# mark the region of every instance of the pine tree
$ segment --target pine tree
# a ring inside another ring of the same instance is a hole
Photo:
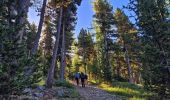
[[[52,26],[51,22],[50,18],[51,20],[50,16],[46,15],[48,16],[45,16],[45,20],[44,24],[45,22],[45,27],[42,37],[41,43],[41,47],[43,50],[44,55],[51,55],[52,51],[52,41],[53,43],[52,35],[53,37]]]
[[[79,51],[79,55],[82,56],[83,60],[82,61],[85,71],[86,74],[87,72],[87,66],[89,62],[90,62],[91,54],[93,51],[94,50],[93,45],[94,45],[93,42],[91,35],[89,32],[86,32],[88,31],[82,28],[80,31],[78,38],[78,43]]]
[[[167,4],[166,0],[131,0],[131,4],[127,7],[132,10],[136,13],[138,20],[137,24],[138,24],[141,30],[142,52],[143,50],[141,57],[142,63],[142,67],[143,71],[142,72],[142,76],[144,80],[145,87],[148,89],[153,90],[157,92],[161,95],[162,98],[169,94],[170,87],[169,82],[170,84],[169,75],[169,69],[168,71],[169,65],[169,48],[170,50],[169,41],[170,43],[169,38],[170,37],[169,30],[169,24],[170,24],[167,20],[168,16],[168,11]]]
[[[29,24],[31,23],[27,23],[27,29],[26,27],[27,37],[27,41],[26,39],[27,44],[28,54],[30,55],[31,54],[31,50],[33,46],[33,42],[35,39],[36,34],[37,30],[37,25],[36,27],[35,23]]]
[[[97,53],[98,57],[98,62],[100,66],[100,69],[101,67],[104,75],[104,79],[108,81],[112,80],[111,79],[111,66],[109,61],[108,44],[108,38],[111,32],[112,34],[113,30],[112,27],[114,24],[114,22],[112,10],[113,9],[112,7],[107,0],[97,0],[93,2],[94,6],[95,15],[94,16],[94,24],[96,31],[96,40],[98,47],[98,52],[97,50],[98,54]]]
[[[115,12],[114,16],[116,23],[117,31],[119,36],[118,38],[118,42],[120,46],[120,48],[123,48],[124,50],[125,57],[125,61],[127,65],[128,70],[129,82],[133,83],[131,82],[133,82],[132,71],[131,63],[129,62],[133,61],[129,58],[131,58],[130,55],[130,51],[132,48],[131,44],[129,43],[131,40],[130,34],[131,35],[136,35],[133,33],[137,33],[135,31],[135,29],[131,23],[130,22],[128,18],[121,9],[117,9]]]
[[[52,4],[56,3],[54,4],[56,5],[52,5],[58,8],[59,10],[59,14],[57,15],[59,15],[57,19],[58,19],[57,28],[56,40],[54,46],[52,59],[49,71],[48,72],[47,82],[47,86],[50,87],[52,86],[54,73],[55,66],[56,60],[58,56],[57,55],[59,54],[59,50],[63,50],[63,52],[60,51],[61,57],[62,59],[60,69],[60,75],[61,80],[64,80],[65,66],[65,56],[66,52],[65,51],[67,50],[62,49],[66,47],[66,43],[67,42],[63,40],[64,38],[66,39],[64,40],[66,40],[67,37],[66,33],[71,33],[71,32],[74,28],[74,26],[75,16],[71,14],[75,14],[77,10],[77,5],[80,5],[81,4],[81,0],[77,0],[71,1],[70,0],[64,1],[59,1],[61,0],[56,1],[54,0]],[[62,34],[62,31],[64,36],[62,36],[63,38],[63,39],[59,36]],[[60,45],[59,44],[59,43],[65,43],[62,46]],[[62,40],[64,41],[62,42]],[[66,27],[63,27],[64,26]]]
[[[63,25],[62,29],[63,28],[62,32],[63,32],[62,36],[62,40],[61,53],[60,72],[61,80],[64,80],[65,71],[66,63],[66,53],[68,53],[68,51],[70,48],[73,41],[73,36],[72,32],[74,31],[76,23],[77,18],[76,14],[77,16],[77,5],[78,7],[81,3],[81,0],[76,0],[72,2],[70,2],[70,4],[66,7],[68,8],[64,9],[63,20]]]
[[[61,28],[62,15],[63,13],[63,9],[61,6],[60,11],[60,12],[58,16],[59,20],[58,18],[58,25],[57,23],[58,28],[57,26],[56,40],[54,46],[52,60],[50,65],[50,69],[48,71],[47,81],[46,84],[48,88],[51,88],[53,83],[54,74],[55,66],[57,55],[59,44],[60,33],[61,34],[60,32]]]
[[[25,87],[28,87],[38,81],[38,73],[36,72],[37,68],[38,67],[33,66],[32,59],[30,59],[28,52],[27,45],[27,41],[26,43],[27,37],[27,30],[25,36],[24,34],[21,42],[21,38],[19,36],[20,32],[22,29],[26,29],[26,25],[25,22],[21,27],[20,25],[17,21],[17,18],[20,17],[19,13],[17,13],[17,8],[16,10],[14,6],[18,6],[18,4],[16,4],[21,2],[11,1],[5,1],[0,3],[0,22],[1,20],[0,27],[0,32],[1,30],[0,38],[1,36],[0,45],[0,53],[1,59],[0,57],[1,62],[0,63],[0,80],[1,78],[0,87],[1,88],[0,93],[2,95],[6,95],[17,94],[21,92]]]
[[[32,50],[32,52],[31,52],[33,55],[36,54],[38,47],[39,42],[42,30],[44,19],[45,12],[46,8],[47,0],[43,0],[43,2],[41,10],[40,19],[38,27],[38,29],[34,43]]]
[[[51,59],[53,46],[53,37],[52,39],[53,35],[53,27],[51,17],[50,15],[45,15],[45,18],[44,23],[45,27],[43,31],[43,33],[41,37],[40,44],[40,49],[42,53],[41,55],[43,60],[44,66],[43,68],[44,76],[48,75],[47,74],[48,66],[51,64],[49,63]]]
[[[22,27],[23,24],[24,26],[27,22],[27,16],[28,10],[30,6],[31,5],[30,0],[15,0],[17,1],[16,8],[17,12],[19,16],[17,17],[16,22],[21,28],[18,33],[18,35],[20,38],[20,42],[22,42],[22,40],[24,37],[25,34],[26,36],[25,31],[25,27]]]

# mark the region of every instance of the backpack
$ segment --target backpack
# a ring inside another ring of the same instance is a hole
[[[84,75],[86,80],[88,79],[88,76],[86,74]]]
[[[79,76],[83,79],[85,79],[85,76],[86,75],[82,74]]]
[[[76,73],[75,76],[75,78],[80,78],[80,74],[78,73]]]

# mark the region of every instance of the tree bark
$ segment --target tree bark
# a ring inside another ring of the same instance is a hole
[[[46,84],[47,88],[51,88],[53,83],[54,73],[56,61],[57,54],[59,45],[60,34],[61,30],[61,25],[63,13],[63,9],[61,6],[60,10],[58,22],[57,26],[56,39],[53,51],[53,54],[50,67],[48,71],[48,74]]]
[[[85,56],[86,51],[85,50],[85,33],[83,33],[83,64],[85,73],[87,73],[86,63]]]
[[[128,67],[128,71],[129,81],[131,83],[133,83],[132,71],[130,63],[130,60],[128,52],[126,45],[124,46],[125,48],[125,59]]]
[[[110,63],[109,58],[108,45],[107,38],[107,34],[105,32],[104,37],[104,62],[105,68],[109,69],[106,71],[110,71]],[[112,74],[108,72],[109,74],[107,75],[111,75]],[[109,78],[111,77],[109,76],[108,76]]]
[[[116,61],[117,62],[116,71],[117,76],[121,77],[120,76],[120,66],[121,68],[120,63],[120,61],[119,54]]]
[[[64,81],[65,67],[65,23],[63,19],[63,33],[62,36],[63,34],[62,39],[62,46],[61,59],[60,73],[60,77],[61,81]]]
[[[32,53],[33,55],[36,54],[38,48],[38,44],[40,39],[42,28],[44,20],[45,11],[47,0],[43,0],[43,5],[42,5],[40,19],[38,29],[34,43],[32,50]]]

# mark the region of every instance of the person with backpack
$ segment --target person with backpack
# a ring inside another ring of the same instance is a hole
[[[78,73],[75,73],[75,79],[78,87],[79,85],[80,73],[76,72]]]
[[[85,75],[82,71],[80,75],[82,87],[85,87]]]
[[[85,74],[85,84],[88,84],[88,76],[89,75]]]

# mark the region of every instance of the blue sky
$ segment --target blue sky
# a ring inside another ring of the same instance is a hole
[[[92,18],[94,13],[93,10],[92,1],[94,0],[82,0],[82,2],[81,6],[78,7],[77,15],[78,17],[77,24],[75,30],[75,36],[76,38],[81,28],[87,29],[88,28],[92,26],[92,22],[93,18]],[[114,10],[117,8],[122,8],[123,5],[127,5],[128,1],[129,0],[108,0],[113,7],[113,11]],[[37,26],[39,21],[39,16],[37,16],[37,12],[36,14],[35,9],[32,8],[29,10],[28,19],[30,22],[35,22],[36,24]],[[124,10],[127,15],[129,15],[129,14],[128,10]]]

